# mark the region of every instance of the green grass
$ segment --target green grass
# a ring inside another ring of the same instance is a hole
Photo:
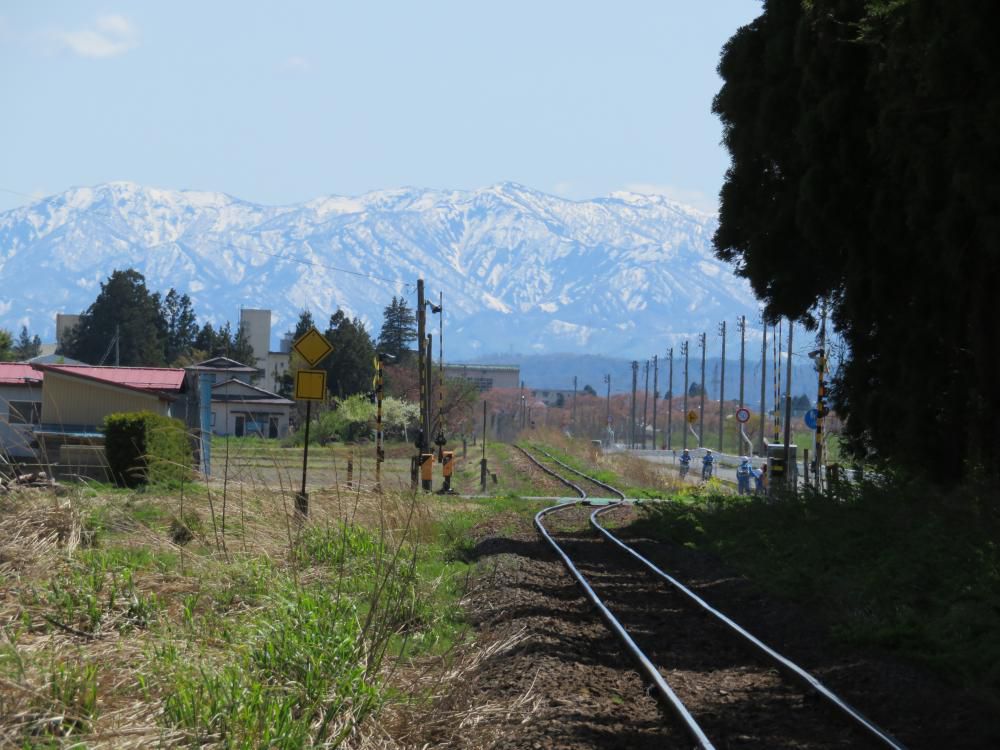
[[[924,663],[962,685],[970,686],[1000,705],[1000,519],[1000,510],[987,491],[965,491],[943,496],[918,485],[895,482],[882,486],[867,484],[824,496],[809,492],[775,502],[729,495],[688,495],[686,501],[643,506],[644,518],[636,524],[640,530],[692,548],[716,553],[766,591],[808,606],[829,623],[832,635],[847,642],[878,647]]]

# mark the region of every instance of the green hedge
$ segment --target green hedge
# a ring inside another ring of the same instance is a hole
[[[172,484],[191,477],[193,461],[193,453],[184,424],[178,420],[146,411],[112,414],[106,417],[104,424],[106,456],[113,480],[120,486],[134,487],[144,484]]]

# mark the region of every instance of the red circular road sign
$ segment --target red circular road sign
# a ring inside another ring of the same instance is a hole
[[[746,408],[741,408],[736,411],[736,419],[741,423],[745,423],[749,420],[751,415],[750,411]]]

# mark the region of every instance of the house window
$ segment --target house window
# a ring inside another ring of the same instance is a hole
[[[33,401],[8,401],[9,410],[8,415],[8,420],[9,424],[40,424],[41,403]]]

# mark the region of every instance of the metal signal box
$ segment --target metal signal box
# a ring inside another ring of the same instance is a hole
[[[444,451],[443,454],[444,459],[443,462],[443,477],[450,477],[453,475],[454,467],[454,451]]]

